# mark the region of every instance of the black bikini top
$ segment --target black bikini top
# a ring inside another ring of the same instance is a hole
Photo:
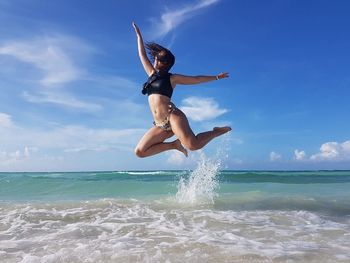
[[[162,73],[156,72],[150,76],[147,81],[143,85],[142,94],[146,95],[147,94],[148,96],[152,94],[160,94],[168,97],[171,98],[173,91],[170,80],[171,73],[167,72],[168,73]]]

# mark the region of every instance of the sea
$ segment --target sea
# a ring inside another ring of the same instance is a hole
[[[220,161],[201,158],[194,170],[122,171],[88,172],[0,173],[0,262],[133,262],[216,262],[350,262],[350,171],[241,171],[220,169]]]

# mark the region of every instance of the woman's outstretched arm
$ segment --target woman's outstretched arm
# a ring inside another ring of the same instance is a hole
[[[229,77],[229,73],[225,72],[226,73],[221,73],[215,76],[188,76],[177,74],[172,75],[172,81],[176,86],[176,84],[189,85],[198,84],[211,81]]]
[[[155,71],[155,70],[148,58],[146,53],[142,36],[140,31],[137,25],[133,21],[133,26],[135,30],[135,32],[137,36],[138,51],[139,57],[144,68],[148,76],[151,76]]]

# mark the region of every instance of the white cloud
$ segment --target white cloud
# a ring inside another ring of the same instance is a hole
[[[156,38],[163,37],[175,28],[181,24],[185,21],[191,18],[198,13],[197,11],[210,6],[220,1],[218,0],[201,0],[195,4],[189,4],[179,9],[168,11],[163,14],[159,20],[154,21],[154,37]]]
[[[186,158],[183,153],[176,151],[171,151],[167,160],[167,163],[178,166],[183,165],[186,160]]]
[[[13,123],[10,115],[9,115],[5,113],[1,113],[0,111],[0,127],[9,127],[13,125]]]
[[[294,152],[294,159],[299,160],[304,160],[305,156],[306,156],[305,151],[299,151],[297,148]]]
[[[46,87],[50,87],[67,83],[78,79],[83,73],[83,71],[75,65],[75,60],[71,57],[77,58],[77,54],[84,52],[91,52],[91,48],[81,41],[75,38],[59,35],[61,36],[47,37],[41,37],[31,40],[15,40],[7,43],[0,46],[0,55],[6,55],[11,56],[20,61],[32,64],[43,73],[43,77],[39,80],[40,84]]]
[[[194,121],[203,121],[213,119],[227,112],[229,110],[225,109],[220,109],[218,104],[215,100],[211,98],[190,97],[188,98],[187,98],[182,101],[182,105],[180,108],[186,115],[186,116]]]
[[[74,94],[70,88],[81,87],[89,87],[90,90],[98,87],[101,100],[104,96],[112,97],[116,100],[122,100],[131,95],[129,93],[140,87],[140,84],[121,76],[109,75],[97,75],[88,71],[82,67],[89,56],[98,51],[80,39],[62,34],[56,34],[52,36],[40,36],[33,39],[15,39],[5,42],[0,43],[0,55],[13,57],[17,63],[28,63],[32,68],[24,68],[29,72],[20,72],[16,71],[16,75],[11,77],[18,79],[25,84],[25,88],[22,88],[22,98],[31,103],[50,104],[54,104],[59,107],[77,110],[85,112],[96,112],[102,110],[105,105],[94,102],[85,101]]]
[[[30,148],[29,147],[25,147],[24,150],[24,156],[28,158],[29,157],[31,153],[30,152]]]
[[[84,111],[93,112],[101,110],[103,106],[93,103],[85,102],[77,98],[69,92],[61,90],[66,85],[74,81],[86,80],[88,75],[85,70],[77,65],[81,59],[85,59],[95,50],[81,40],[70,36],[56,34],[53,36],[43,36],[28,40],[19,39],[10,41],[4,44],[0,44],[0,55],[5,55],[10,56],[21,62],[29,63],[33,68],[37,70],[35,73],[31,72],[37,79],[38,71],[41,77],[34,82],[27,79],[19,79],[28,85],[26,89],[33,89],[35,86],[36,92],[30,91],[26,91],[22,93],[23,98],[32,103],[50,103],[67,108],[72,108]],[[17,75],[22,75],[18,71]],[[57,87],[54,89],[51,87]]]
[[[143,129],[123,129],[119,130],[113,129],[107,129],[89,128],[82,126],[74,125],[76,126],[64,126],[47,129],[30,129],[22,127],[14,126],[8,129],[0,129],[0,143],[1,149],[6,149],[23,148],[27,146],[27,153],[33,152],[37,149],[41,148],[43,152],[54,149],[55,150],[70,152],[77,152],[77,149],[93,149],[101,151],[104,149],[127,147],[132,151],[133,147],[141,136],[146,131]],[[36,145],[30,147],[27,145]]]
[[[282,157],[281,155],[273,151],[270,153],[270,161],[272,162],[280,160]]]
[[[30,102],[35,103],[50,103],[65,107],[77,109],[84,111],[93,112],[98,111],[102,109],[102,106],[94,103],[85,102],[76,98],[72,95],[67,93],[54,91],[55,92],[49,91],[44,91],[39,94],[30,94],[27,92],[23,92],[23,98]]]
[[[88,128],[81,126],[66,126],[48,133],[44,133],[42,137],[42,142],[43,146],[50,147],[60,148],[65,150],[72,149],[82,148],[91,149],[100,149],[100,152],[104,146],[106,150],[109,147],[115,147],[119,145],[124,146],[133,146],[135,138],[139,135],[145,130],[141,129],[125,129],[121,130],[107,129],[96,129]]]
[[[30,158],[32,154],[38,151],[38,148],[36,147],[29,147],[25,146],[24,148],[20,150],[8,151],[0,151],[0,164],[8,164],[24,160]]]
[[[311,160],[318,161],[339,161],[350,160],[350,140],[349,140],[342,143],[334,142],[327,142],[323,144],[320,148],[320,152],[315,154],[310,157]]]
[[[201,149],[193,152],[190,151],[188,152],[189,156],[187,157],[182,153],[176,150],[166,152],[166,154],[168,157],[166,161],[168,164],[177,166],[186,167],[195,165],[202,157],[204,153],[205,152]]]
[[[237,158],[232,158],[234,159],[230,160],[233,164],[239,165],[244,163],[245,162],[241,159]]]
[[[34,171],[67,169],[71,170],[82,169],[82,170],[97,167],[104,170],[103,163],[108,167],[115,165],[124,165],[125,158],[134,156],[133,149],[145,131],[144,129],[112,129],[90,128],[82,126],[66,126],[54,127],[43,129],[31,129],[14,125],[5,129],[0,129],[0,170],[14,171],[21,170],[34,170]],[[55,162],[57,155],[62,162],[68,160],[68,164]],[[92,159],[106,160],[103,162],[91,163]],[[46,159],[47,163],[43,163]]]
[[[116,150],[129,151],[129,152],[133,150],[133,147],[131,146],[124,146],[120,145],[116,146],[104,145],[99,145],[101,146],[84,147],[74,148],[70,148],[64,149],[64,152],[68,153],[72,153],[91,152],[104,152]]]

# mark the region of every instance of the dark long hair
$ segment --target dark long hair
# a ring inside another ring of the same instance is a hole
[[[145,44],[147,51],[153,63],[156,56],[162,63],[162,68],[160,68],[161,71],[165,71],[168,72],[174,64],[175,62],[175,57],[170,50],[156,43],[152,42],[149,42]]]

